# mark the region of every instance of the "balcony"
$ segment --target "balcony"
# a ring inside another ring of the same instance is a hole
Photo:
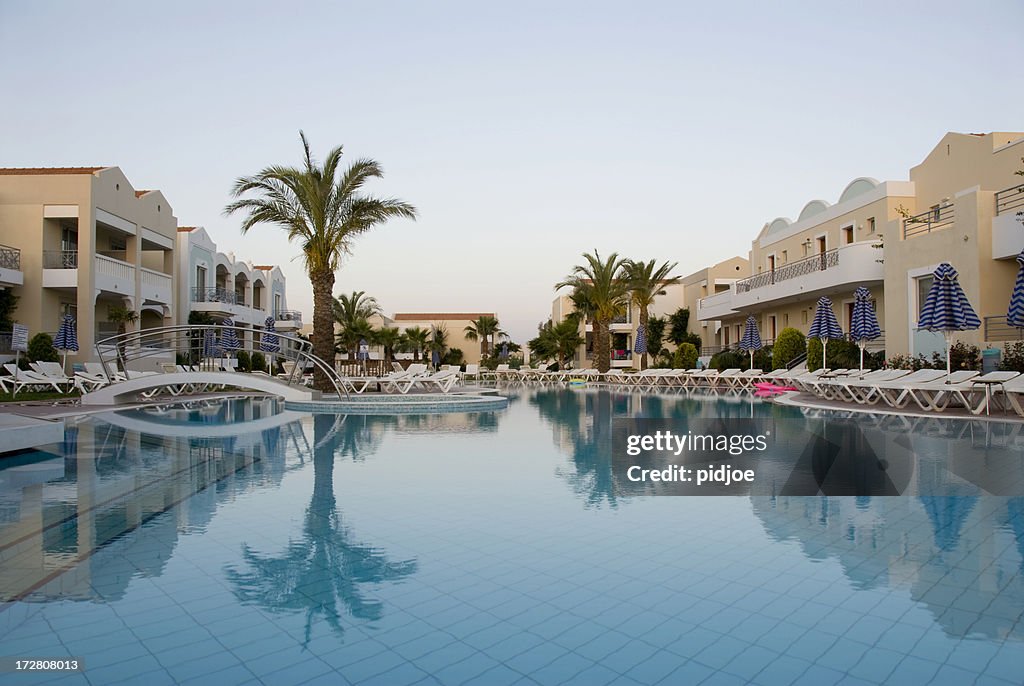
[[[191,311],[207,312],[212,315],[223,317],[235,317],[241,309],[236,303],[236,295],[234,291],[218,287],[207,288],[201,287],[193,287],[191,294]]]
[[[996,214],[992,222],[992,259],[1009,259],[1013,258],[1024,249],[1024,184],[998,191],[995,195]]]
[[[773,271],[761,273],[736,282],[732,290],[702,299],[698,306],[698,320],[721,319],[741,311],[761,310],[773,305],[816,298],[821,295],[848,290],[852,292],[857,286],[879,283],[883,280],[883,265],[879,262],[882,252],[870,242],[859,242],[781,266]]]
[[[700,299],[698,303],[697,314],[697,319],[703,321],[718,320],[737,313],[733,306],[733,292],[730,290]]]
[[[983,323],[984,341],[989,342],[1001,342],[1020,341],[1024,340],[1024,329],[1019,328],[1009,325],[1004,315],[990,316],[984,317]]]
[[[120,260],[97,253],[95,257],[95,269],[94,273],[95,287],[101,291],[126,295],[135,295],[135,266]]]
[[[21,253],[19,249],[0,244],[0,286],[19,286],[24,284],[24,277],[21,268]]]
[[[170,275],[157,271],[145,268],[141,268],[141,296],[143,300],[165,304],[169,304],[173,302],[173,288],[172,279]]]
[[[932,208],[925,212],[903,219],[903,236],[905,240],[912,237],[928,234],[951,226],[955,219],[953,203],[949,203],[941,206]]]
[[[302,328],[302,314],[300,311],[286,310],[280,310],[274,313],[275,329],[283,331],[294,331]]]

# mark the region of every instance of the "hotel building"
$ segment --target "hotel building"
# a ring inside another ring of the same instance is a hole
[[[1005,316],[1017,269],[1016,256],[1024,247],[1024,231],[1015,214],[1024,207],[1024,185],[1015,172],[1024,167],[1024,133],[948,134],[909,174],[909,181],[878,181],[865,177],[854,179],[842,191],[834,204],[820,199],[808,201],[795,221],[780,216],[765,224],[753,242],[749,255],[749,273],[718,293],[697,300],[696,320],[717,330],[704,352],[709,354],[738,344],[747,315],[756,317],[764,341],[769,344],[784,327],[792,327],[807,333],[819,296],[829,296],[842,329],[849,332],[855,287],[870,288],[884,336],[868,345],[869,350],[885,350],[888,357],[898,354],[925,355],[945,350],[942,334],[916,330],[917,319],[938,263],[949,262],[958,270],[963,290],[983,321],[981,330],[957,334],[957,339],[980,347],[1019,337],[1019,330],[1006,327]]]
[[[139,319],[128,330],[140,330],[187,323],[191,310],[208,312],[217,320],[232,316],[240,328],[240,337],[251,343],[269,315],[274,315],[276,329],[288,334],[301,326],[301,314],[286,309],[285,278],[277,266],[247,264],[217,251],[205,229],[179,226],[171,206],[160,190],[136,190],[118,167],[0,168],[0,288],[10,288],[19,299],[12,319],[28,327],[30,337],[40,332],[55,333],[65,312],[75,316],[80,352],[68,354],[72,362],[96,360],[95,343],[118,333],[118,324],[109,317],[117,307],[135,311]],[[11,358],[10,332],[0,332],[0,358]],[[146,360],[150,367],[171,359],[170,350],[165,357],[154,354]]]

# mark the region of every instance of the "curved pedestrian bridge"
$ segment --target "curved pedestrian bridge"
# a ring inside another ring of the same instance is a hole
[[[177,390],[182,388],[207,386],[212,387],[225,386],[263,392],[278,396],[287,401],[310,401],[319,398],[319,392],[305,386],[291,385],[268,375],[233,372],[213,371],[190,371],[152,374],[114,383],[83,395],[81,399],[82,405],[117,405],[136,401],[139,395],[163,389]]]

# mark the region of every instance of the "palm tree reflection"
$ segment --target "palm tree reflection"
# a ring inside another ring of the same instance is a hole
[[[400,580],[418,571],[415,559],[392,563],[380,549],[357,541],[351,529],[343,523],[333,490],[333,470],[335,455],[339,453],[359,460],[375,450],[383,433],[379,418],[341,417],[317,414],[313,416],[314,439],[314,482],[311,500],[305,514],[301,539],[290,541],[283,554],[263,555],[247,544],[243,546],[243,558],[249,570],[227,569],[226,573],[235,588],[235,594],[242,602],[260,605],[273,612],[305,613],[305,644],[310,640],[314,623],[320,619],[339,635],[344,633],[343,618],[345,613],[358,620],[375,621],[383,616],[383,603],[367,594],[365,585]]]

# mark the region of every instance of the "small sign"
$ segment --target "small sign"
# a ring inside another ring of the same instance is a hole
[[[12,350],[18,352],[28,352],[28,327],[20,324],[13,324],[12,339]]]

